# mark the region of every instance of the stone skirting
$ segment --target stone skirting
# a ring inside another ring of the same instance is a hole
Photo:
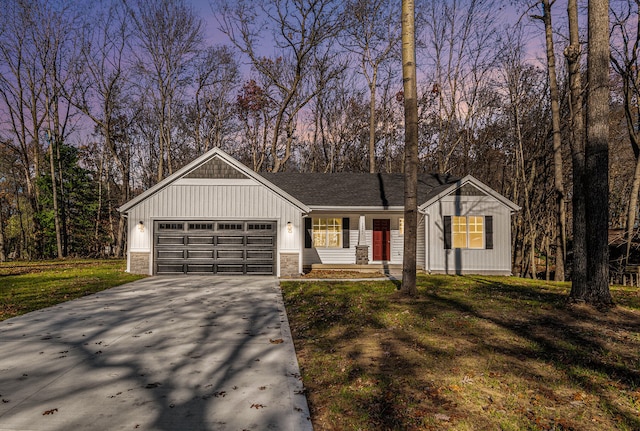
[[[356,248],[356,265],[367,265],[369,261],[368,256],[368,245],[357,245]]]
[[[137,274],[149,275],[150,257],[150,253],[146,252],[130,252],[129,255],[130,265],[129,267],[130,273]]]
[[[290,277],[299,275],[299,253],[280,253],[280,277]]]

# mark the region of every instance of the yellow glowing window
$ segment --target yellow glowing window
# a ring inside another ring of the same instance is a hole
[[[342,218],[313,218],[313,246],[317,248],[342,248]]]
[[[466,217],[462,216],[452,216],[452,230],[453,248],[459,248],[482,249],[484,246],[484,218],[481,216],[470,216]]]
[[[399,235],[404,235],[404,218],[399,218]]]

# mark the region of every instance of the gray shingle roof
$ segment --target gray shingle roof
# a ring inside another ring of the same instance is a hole
[[[263,173],[259,175],[307,205],[314,206],[359,207],[386,207],[391,206],[402,207],[404,203],[404,174],[337,173],[326,174],[322,173],[284,173]],[[423,203],[457,181],[457,178],[434,175],[421,175],[418,180],[418,205]]]

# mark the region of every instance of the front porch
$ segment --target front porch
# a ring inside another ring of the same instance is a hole
[[[304,268],[305,273],[312,271],[345,271],[365,273],[398,274],[402,275],[402,264],[378,263],[371,263],[366,265],[348,264],[313,264]]]

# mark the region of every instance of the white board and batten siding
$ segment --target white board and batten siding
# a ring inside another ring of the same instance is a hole
[[[236,180],[236,184],[231,184],[226,180],[211,179],[195,184],[178,180],[140,202],[129,210],[129,243],[131,252],[151,252],[153,241],[152,227],[155,220],[255,220],[276,221],[278,225],[277,240],[277,252],[299,253],[301,248],[300,241],[303,228],[300,224],[302,220],[300,210],[288,201],[254,180]],[[144,231],[140,232],[137,226],[141,220],[145,227]],[[292,232],[288,233],[287,226],[288,221],[292,223]]]
[[[358,243],[360,214],[341,214],[335,213],[325,214],[313,213],[318,217],[349,218],[350,229],[349,234],[349,248],[305,248],[303,252],[304,266],[315,264],[355,264],[356,256],[355,250]],[[368,254],[369,262],[373,263],[373,223],[373,219],[390,219],[390,264],[402,264],[403,258],[404,236],[399,233],[399,220],[404,217],[402,213],[367,213],[365,221],[365,245],[369,245]],[[421,268],[424,261],[425,247],[422,241],[417,242],[417,259]],[[418,238],[424,238],[424,220],[420,219],[418,229]]]
[[[428,247],[425,259],[425,269],[430,272],[454,274],[459,273],[490,274],[509,275],[511,271],[511,209],[490,196],[466,196],[462,200],[450,195],[431,205],[425,210],[428,227],[425,238]],[[444,249],[444,216],[493,216],[493,249]]]

